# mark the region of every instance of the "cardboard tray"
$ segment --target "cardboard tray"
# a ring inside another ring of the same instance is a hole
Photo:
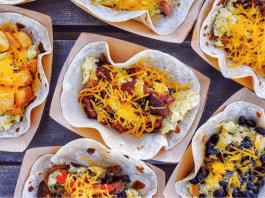
[[[31,113],[31,126],[29,130],[24,134],[19,137],[13,138],[8,138],[0,139],[0,151],[18,152],[22,152],[26,149],[33,137],[36,132],[42,117],[43,112],[46,101],[46,99],[42,104],[34,108]],[[0,8],[0,13],[6,12],[10,12],[19,13],[31,18],[39,22],[47,28],[49,35],[51,44],[53,44],[52,19],[49,16],[33,11],[13,6],[7,5],[1,5]],[[52,60],[53,54],[51,53],[49,54],[44,56],[42,59],[43,68],[45,72],[48,81],[50,84],[52,65]]]
[[[31,169],[36,160],[42,156],[46,154],[54,154],[62,147],[60,146],[54,146],[52,147],[43,147],[35,148],[27,150],[23,160],[20,172],[16,186],[14,197],[22,197],[23,188],[26,181],[30,174]],[[158,185],[157,194],[152,197],[157,198],[163,197],[163,192],[165,185],[165,172],[162,170],[150,164],[146,163],[147,167],[148,166],[155,172],[157,179]]]
[[[155,33],[150,29],[146,26],[140,22],[133,20],[131,20],[123,22],[110,22],[104,21],[104,22],[114,26],[121,29],[131,32],[136,34],[154,39],[172,43],[182,43],[185,39],[189,33],[193,26],[196,20],[204,1],[205,0],[194,0],[194,1],[190,9],[186,18],[178,28],[171,34],[162,36]],[[76,2],[75,0],[71,0],[71,1],[84,10],[95,17],[99,18],[93,14],[85,7]]]
[[[191,45],[195,52],[199,55],[212,66],[218,70],[220,71],[219,65],[218,64],[218,60],[215,58],[211,57],[203,52],[200,47],[200,32],[202,24],[205,19],[212,8],[212,6],[215,0],[206,0],[201,10],[196,23],[194,29],[192,37]],[[244,78],[231,78],[235,81],[244,86],[253,90],[253,88],[252,77],[246,77]]]
[[[194,162],[192,152],[192,145],[189,146],[189,147],[182,158],[172,174],[167,184],[163,194],[166,198],[175,197],[181,197],[176,193],[175,188],[175,184],[176,182],[181,180],[187,176],[194,168]],[[212,116],[213,116],[221,112],[230,104],[237,101],[243,101],[251,103],[256,105],[264,109],[265,109],[265,100],[262,99],[255,95],[255,93],[250,90],[246,88],[243,88],[237,92],[232,96],[220,107],[218,109]]]
[[[86,33],[82,33],[74,45],[70,53],[67,58],[65,63],[61,71],[56,87],[51,104],[50,111],[50,116],[56,121],[65,127],[74,132],[84,137],[89,138],[96,140],[105,145],[106,145],[103,140],[100,134],[96,129],[88,128],[75,128],[69,125],[63,116],[61,107],[61,103],[62,83],[66,72],[70,64],[77,53],[87,44],[91,42],[100,41],[105,41],[109,44],[110,52],[111,57],[114,62],[124,62],[136,54],[148,48],[146,48],[132,43],[109,37],[94,34]],[[192,68],[188,67],[194,72],[200,83],[201,89],[200,93],[201,97],[201,100],[199,109],[195,119],[188,133],[181,142],[170,150],[165,151],[164,149],[161,149],[159,153],[151,159],[155,160],[175,163],[179,161],[184,153],[194,133],[199,122],[205,105],[210,82],[209,78],[200,73]]]

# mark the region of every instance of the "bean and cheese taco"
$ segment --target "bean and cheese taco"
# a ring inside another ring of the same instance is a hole
[[[91,139],[79,139],[69,143],[58,150],[55,155],[51,154],[44,155],[36,161],[31,170],[30,175],[24,186],[23,194],[23,198],[49,197],[77,197],[92,198],[96,197],[115,198],[113,197],[131,198],[152,197],[157,192],[157,183],[156,176],[153,170],[146,165],[141,161],[136,159],[130,155],[123,151],[114,150],[110,150],[101,144]]]
[[[264,109],[250,103],[241,101],[230,104],[226,107],[224,111],[209,119],[197,132],[192,141],[192,150],[195,164],[195,168],[193,172],[181,181],[176,183],[176,190],[179,195],[183,197],[256,197],[264,195],[265,160],[265,120]]]
[[[64,77],[61,101],[63,115],[68,123],[72,126],[80,128],[95,128],[99,130],[103,139],[110,148],[122,149],[134,154],[137,157],[143,159],[149,159],[156,155],[162,147],[169,149],[179,143],[186,135],[194,119],[197,112],[200,99],[199,93],[200,87],[198,80],[191,70],[182,63],[173,57],[158,51],[150,50],[146,50],[136,55],[126,62],[116,64],[111,60],[107,43],[102,41],[88,44],[78,53],[70,65]]]
[[[243,0],[244,1],[234,0],[217,1],[216,0],[213,5],[212,9],[203,23],[201,28],[200,37],[200,46],[203,52],[210,56],[218,59],[220,69],[223,75],[228,78],[243,78],[249,76],[253,77],[253,84],[254,90],[259,97],[265,98],[265,52],[264,43],[265,31],[264,27],[265,23],[265,8],[264,10],[265,3],[261,1]]]
[[[44,55],[51,53],[52,49],[46,28],[38,22],[25,16],[14,13],[0,13],[0,138],[10,138],[17,137],[25,133],[30,127],[30,118],[32,109],[40,104],[44,101],[48,94],[49,89],[47,80],[44,73],[41,60]]]
[[[73,0],[76,4],[87,9],[91,13],[102,20],[109,22],[122,22],[127,21],[133,19],[141,22],[151,29],[156,33],[160,35],[164,35],[173,33],[181,24],[185,19],[194,0],[148,0],[144,1],[134,0]]]

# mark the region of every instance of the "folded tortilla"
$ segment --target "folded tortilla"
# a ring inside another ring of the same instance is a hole
[[[192,141],[192,151],[195,164],[194,170],[186,177],[182,180],[177,182],[175,185],[176,192],[182,197],[192,197],[187,187],[188,181],[195,177],[199,171],[200,167],[204,160],[204,155],[202,151],[205,151],[205,146],[209,139],[213,134],[218,132],[218,129],[214,128],[217,124],[223,121],[233,121],[237,123],[240,116],[245,116],[246,118],[255,120],[258,126],[265,128],[265,116],[264,109],[251,103],[246,102],[242,101],[238,101],[231,104],[226,107],[223,112],[216,115],[211,118],[204,124],[198,129]],[[265,187],[258,195],[262,197],[265,196]]]
[[[45,100],[48,94],[49,90],[49,84],[45,75],[42,64],[42,57],[52,52],[52,45],[49,38],[48,31],[44,26],[37,21],[17,13],[0,13],[0,24],[7,22],[14,23],[12,24],[20,23],[26,27],[22,30],[31,35],[32,43],[38,46],[42,45],[45,52],[39,53],[37,58],[38,60],[38,64],[37,73],[39,73],[40,83],[38,92],[36,94],[36,99],[32,101],[26,109],[23,116],[23,120],[19,123],[14,122],[12,129],[0,132],[0,138],[12,138],[20,136],[28,131],[31,125],[31,111]]]
[[[100,41],[98,42],[90,43],[81,49],[71,63],[65,75],[63,83],[63,91],[61,97],[61,103],[63,115],[66,120],[71,126],[79,128],[94,128],[98,130],[106,144],[113,149],[121,149],[134,154],[134,156],[140,159],[149,159],[156,155],[163,146],[166,149],[170,149],[180,142],[184,138],[193,122],[197,113],[199,106],[187,113],[183,121],[179,125],[180,129],[180,133],[171,133],[164,135],[157,133],[151,133],[144,135],[144,137],[140,139],[129,134],[119,134],[116,130],[105,125],[100,124],[97,120],[87,118],[84,114],[78,102],[78,95],[84,86],[82,83],[82,69],[81,65],[86,56],[90,56],[99,58],[102,53],[106,54],[110,64],[120,68],[124,68],[140,61],[142,57],[145,57],[145,64],[152,68],[156,69],[162,72],[167,72],[172,77],[172,81],[176,81],[180,84],[194,83],[194,85],[188,87],[199,95],[200,89],[200,84],[193,72],[177,59],[167,54],[153,50],[146,50],[139,53],[126,62],[124,63],[114,63],[111,59],[108,44],[104,41]]]
[[[248,77],[248,76],[252,77],[253,83],[253,87],[256,94],[260,97],[265,99],[265,77],[256,73],[253,68],[249,67],[250,66],[243,65],[233,68],[231,68],[227,67],[232,63],[226,58],[226,54],[227,55],[225,51],[214,47],[214,40],[210,40],[209,37],[210,33],[212,30],[212,26],[214,19],[211,17],[213,12],[218,10],[224,5],[217,0],[214,3],[212,8],[208,15],[204,21],[201,27],[200,36],[200,46],[202,51],[208,55],[214,58],[217,58],[218,60],[219,67],[224,77],[229,78],[241,78]]]
[[[71,0],[81,7],[85,9],[98,18],[104,21],[109,22],[122,22],[127,21],[133,19],[138,21],[142,23],[151,29],[156,33],[160,35],[165,35],[173,33],[181,24],[187,16],[190,8],[194,1],[195,0],[176,0],[176,3],[173,8],[172,12],[169,16],[165,17],[161,15],[157,15],[160,21],[153,20],[153,22],[151,18],[149,12],[145,10],[141,11],[116,11],[111,9],[111,8],[100,5],[99,6],[95,6],[91,4],[92,0]]]
[[[151,197],[156,194],[157,188],[157,179],[154,171],[141,161],[133,157],[126,152],[119,150],[111,150],[94,140],[82,138],[73,141],[60,148],[55,155],[51,154],[44,155],[35,162],[31,170],[30,175],[26,182],[24,186],[22,197],[25,198],[33,198],[37,196],[38,186],[42,180],[44,180],[47,170],[52,167],[56,165],[65,164],[69,162],[73,162],[81,165],[90,166],[88,162],[81,159],[81,157],[85,157],[91,161],[97,163],[99,166],[106,167],[112,164],[118,165],[123,169],[123,173],[128,175],[131,181],[130,184],[137,180],[142,181],[145,185],[145,187],[137,192],[144,197]],[[95,149],[95,152],[93,154],[89,154],[86,149]],[[29,187],[33,187],[33,191],[29,192]],[[139,167],[142,167],[141,171],[139,171]]]

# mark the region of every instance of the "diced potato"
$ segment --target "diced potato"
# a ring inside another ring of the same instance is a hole
[[[0,30],[2,30],[4,32],[17,32],[18,28],[17,26],[9,22],[7,22],[0,25]]]
[[[15,107],[11,110],[8,110],[7,113],[9,115],[22,115],[23,113],[23,107],[21,106],[19,107]]]
[[[11,89],[1,86],[0,89],[0,111],[5,112],[5,111],[13,109],[14,105],[14,93]]]
[[[10,46],[7,36],[0,30],[0,53],[4,52],[8,50]]]
[[[19,87],[15,94],[15,103],[16,107],[22,107],[29,103],[33,96],[32,88],[30,86],[27,86],[23,87]]]
[[[13,35],[20,43],[22,47],[22,49],[26,49],[30,47],[32,44],[31,38],[29,37],[27,33],[20,31],[19,32],[13,33]]]
[[[16,80],[17,78],[18,86],[25,86],[30,84],[33,83],[33,78],[31,74],[29,69],[27,68],[23,68],[15,72],[15,75],[14,73]]]
[[[34,75],[37,71],[37,69],[38,61],[36,59],[34,59],[27,62],[27,67]]]
[[[8,32],[5,32],[5,34],[8,39],[10,44],[10,48],[13,49],[14,48],[18,49],[21,48],[21,45],[18,39],[13,36],[12,33]]]

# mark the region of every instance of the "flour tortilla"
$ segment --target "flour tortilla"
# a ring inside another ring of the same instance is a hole
[[[92,0],[71,0],[81,7],[85,8],[89,12],[98,18],[104,21],[111,22],[122,22],[127,21],[133,19],[138,21],[144,24],[151,29],[156,33],[160,35],[165,35],[173,33],[181,24],[187,16],[191,6],[195,0],[176,0],[176,4],[173,8],[172,12],[169,16],[165,17],[161,15],[157,15],[160,21],[153,20],[152,22],[149,12],[145,10],[141,11],[116,11],[104,6],[100,5],[95,6],[91,4]]]
[[[218,132],[218,129],[213,128],[218,124],[223,121],[233,121],[237,123],[240,116],[244,116],[248,119],[252,119],[256,121],[258,126],[265,128],[265,118],[264,109],[251,103],[246,102],[242,101],[238,101],[231,104],[226,107],[223,112],[216,115],[211,118],[203,125],[198,129],[192,141],[192,151],[195,164],[194,170],[186,177],[182,180],[176,183],[175,186],[176,192],[182,197],[189,197],[193,196],[189,193],[189,191],[187,187],[188,181],[196,176],[203,162],[204,155],[202,151],[205,151],[205,146],[211,135]],[[265,197],[265,189],[263,189],[259,195],[259,197]],[[201,141],[205,135],[206,137],[205,141]]]
[[[25,3],[30,1],[28,0],[0,0],[0,4],[6,4],[15,5]]]
[[[146,50],[139,53],[126,62],[124,63],[114,63],[111,59],[108,44],[104,41],[100,41],[98,42],[90,43],[81,49],[70,65],[65,75],[63,82],[63,91],[61,97],[61,103],[63,115],[66,120],[71,126],[79,128],[94,128],[98,130],[106,144],[113,149],[121,149],[134,154],[134,156],[140,159],[150,159],[156,155],[162,147],[169,149],[173,147],[181,141],[185,136],[194,120],[199,107],[199,106],[195,108],[186,115],[183,121],[179,124],[180,130],[180,134],[173,133],[165,135],[162,135],[158,133],[152,133],[144,135],[144,137],[140,139],[129,134],[119,134],[116,130],[105,125],[100,124],[97,120],[89,119],[84,114],[77,99],[78,94],[84,86],[81,84],[82,78],[82,71],[81,64],[85,59],[86,56],[90,56],[99,58],[102,53],[105,53],[110,63],[115,66],[120,68],[124,68],[140,61],[142,57],[145,57],[145,64],[162,72],[166,72],[171,75],[173,81],[176,81],[180,84],[186,84],[192,82],[195,84],[189,88],[199,94],[200,90],[200,84],[193,72],[177,59],[167,54],[153,50]]]
[[[45,75],[42,64],[42,57],[52,52],[52,46],[49,38],[47,29],[43,25],[36,21],[20,14],[14,13],[0,13],[0,24],[6,22],[10,22],[14,24],[19,23],[24,25],[25,27],[24,31],[31,35],[31,38],[34,44],[38,46],[41,42],[43,45],[44,50],[45,48],[45,53],[38,54],[38,65],[37,72],[39,73],[40,83],[39,89],[36,95],[36,99],[27,107],[25,112],[23,116],[23,120],[19,123],[14,122],[12,129],[1,132],[0,130],[0,138],[12,138],[20,136],[28,131],[31,125],[31,120],[30,118],[32,109],[41,104],[46,98],[48,94],[49,90],[49,84]],[[16,130],[19,128],[18,133]],[[31,34],[32,31],[32,36]]]
[[[29,177],[25,184],[23,192],[23,198],[36,198],[38,188],[38,184],[45,178],[46,172],[51,167],[56,165],[65,164],[69,162],[73,162],[79,164],[88,166],[90,165],[79,157],[83,156],[103,167],[106,167],[112,164],[117,164],[123,169],[122,173],[128,175],[131,181],[130,186],[134,181],[138,180],[142,182],[147,186],[143,189],[138,192],[144,197],[152,197],[152,195],[156,194],[157,188],[157,179],[155,174],[153,170],[146,165],[141,161],[133,157],[126,152],[119,150],[111,150],[94,140],[82,138],[73,141],[67,144],[57,151],[56,155],[48,154],[43,156],[37,160],[33,166]],[[93,154],[89,154],[86,150],[90,148],[95,149],[95,151]],[[143,167],[143,172],[141,172],[135,167]],[[34,189],[29,193],[28,189],[31,185]]]
[[[219,2],[221,1],[217,0],[214,3],[212,8],[207,17],[204,21],[201,28],[200,35],[200,46],[202,51],[208,55],[214,58],[217,58],[220,69],[224,77],[229,78],[243,78],[249,76],[251,76],[253,80],[253,84],[254,90],[257,95],[258,96],[264,99],[265,99],[265,77],[261,75],[258,75],[251,67],[244,65],[239,66],[234,68],[230,68],[227,66],[231,64],[231,60],[226,59],[226,54],[227,55],[225,51],[214,47],[214,40],[210,41],[209,36],[205,36],[205,35],[209,34],[212,29],[212,27],[213,21],[211,16],[213,12],[219,10],[223,5]]]

